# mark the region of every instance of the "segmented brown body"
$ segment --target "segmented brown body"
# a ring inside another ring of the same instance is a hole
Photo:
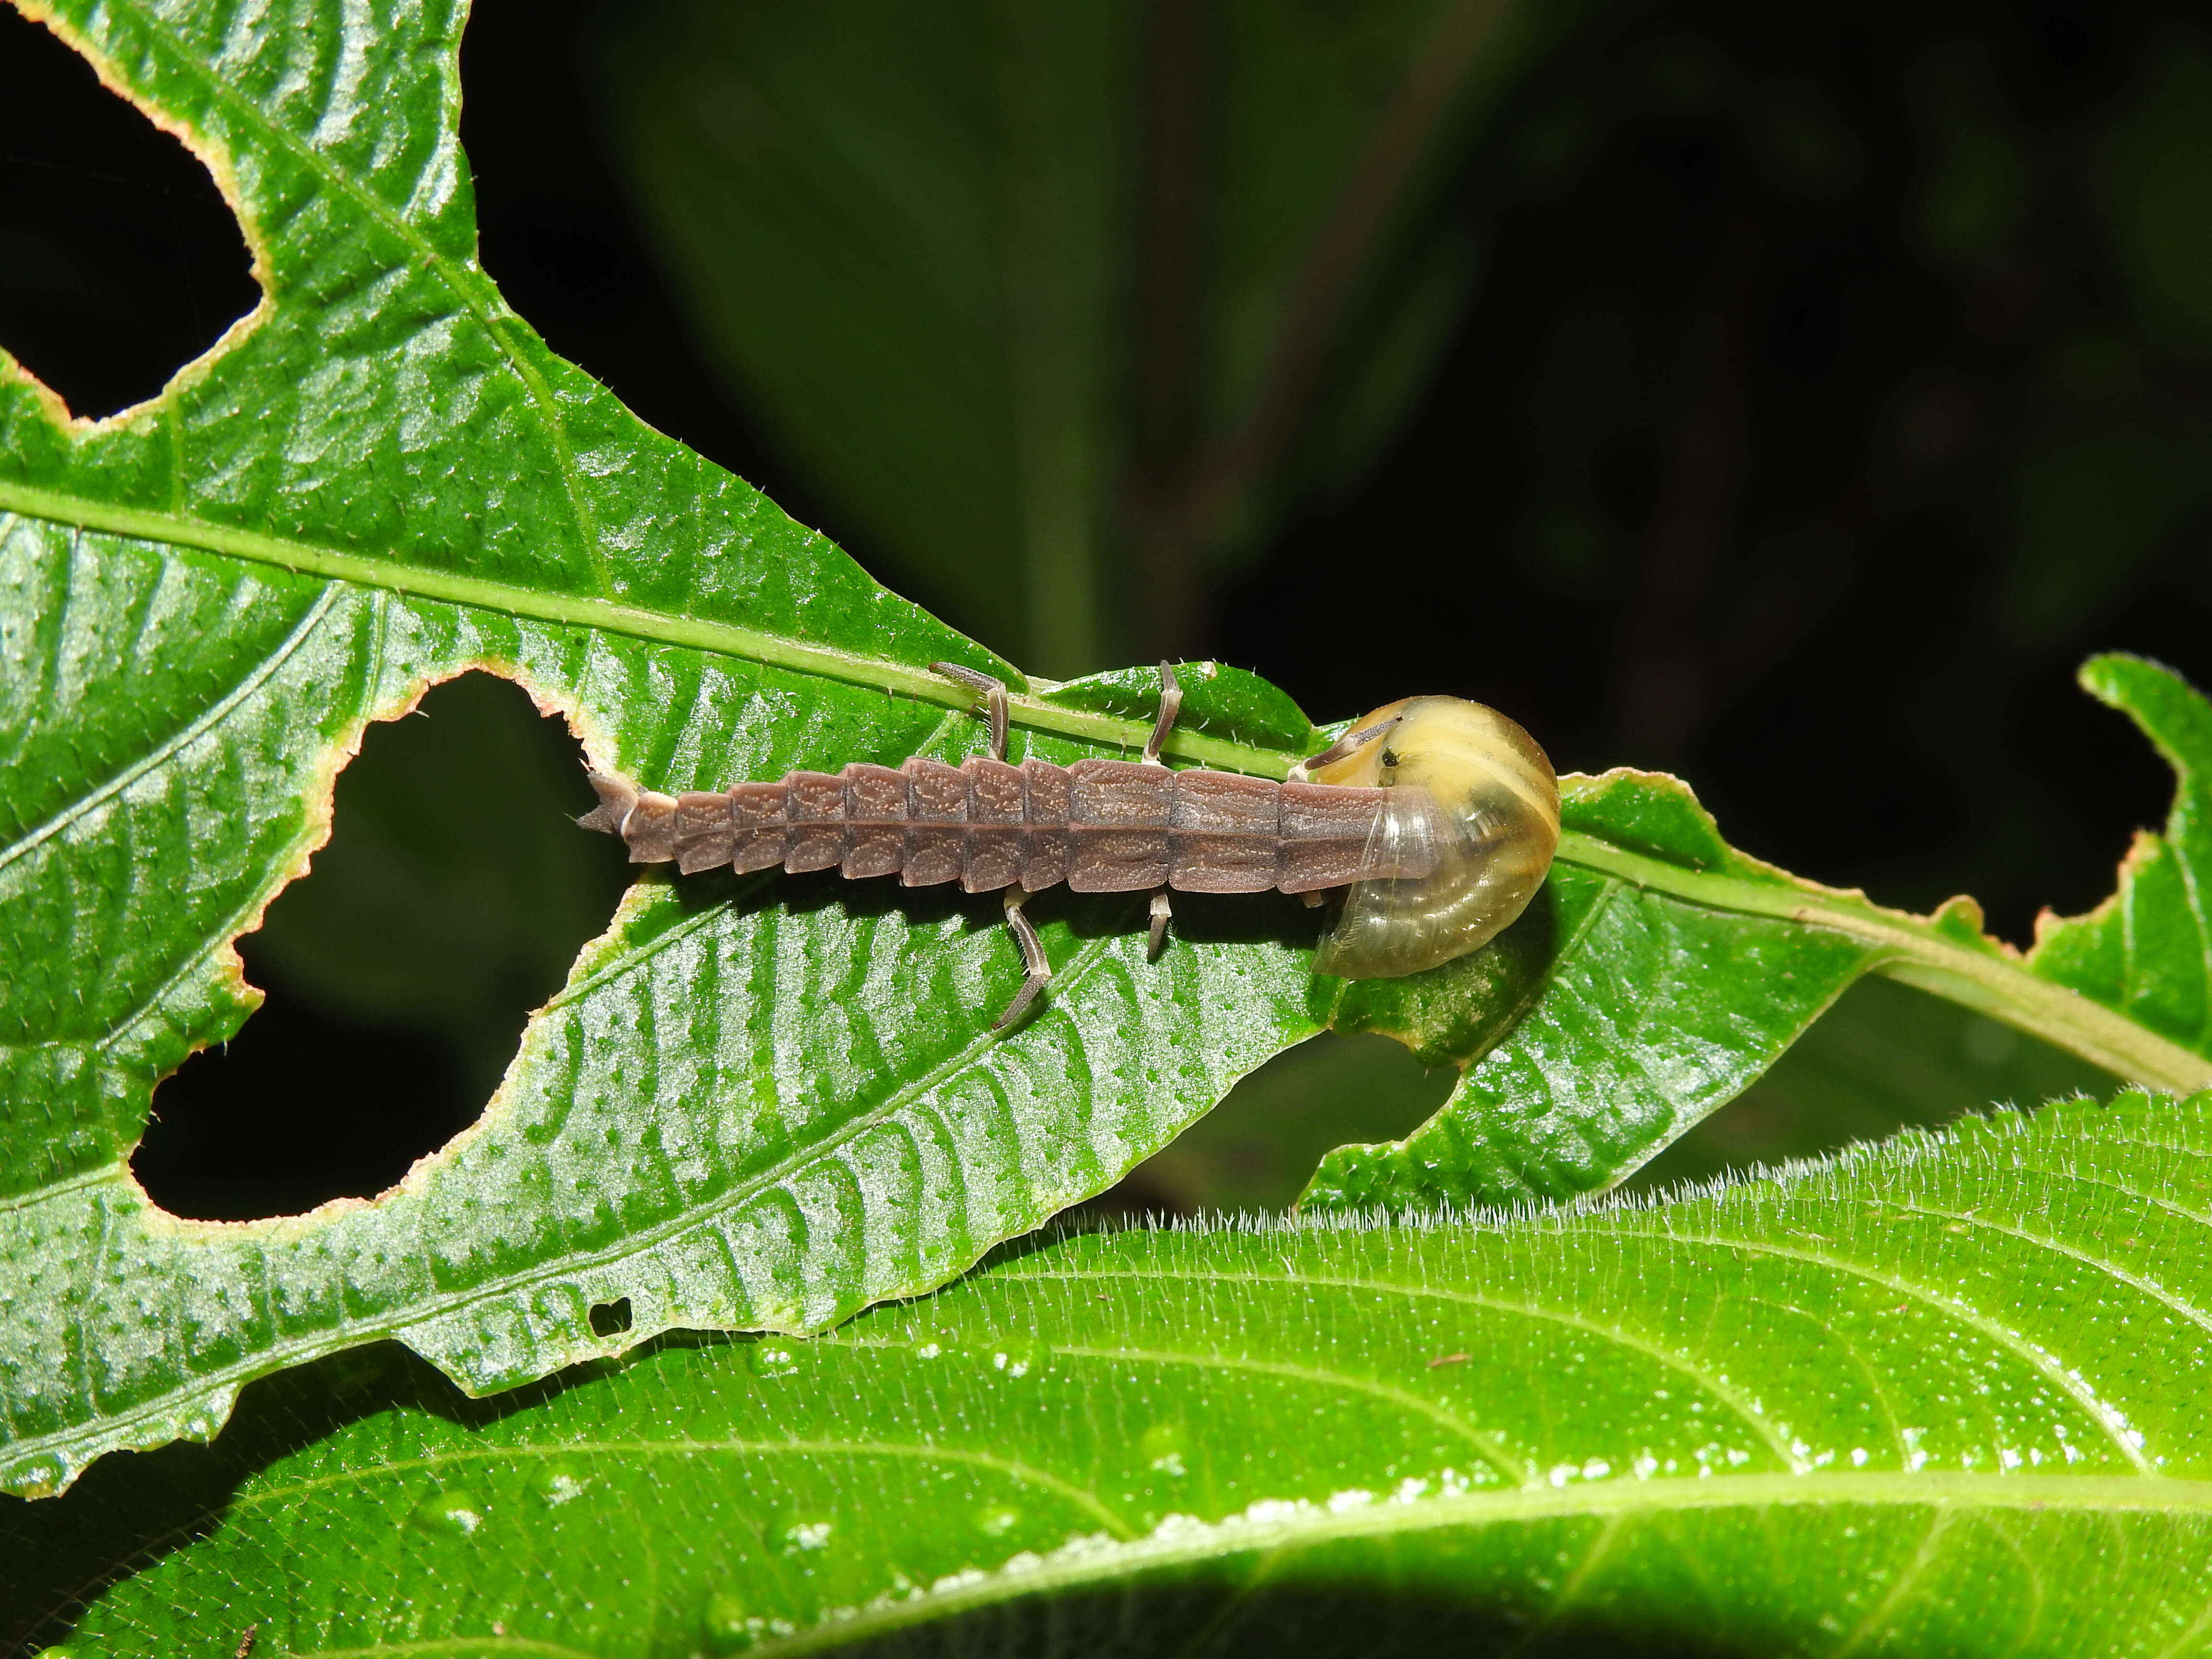
[[[793,873],[836,868],[847,878],[896,875],[909,887],[957,881],[969,892],[1066,885],[1079,893],[1171,889],[1198,892],[1314,891],[1379,877],[1422,878],[1427,868],[1378,868],[1370,853],[1370,838],[1390,796],[1387,788],[1279,782],[1233,774],[1088,758],[1066,768],[1032,759],[1017,764],[977,757],[954,766],[917,757],[896,769],[857,762],[836,775],[795,771],[781,780],[669,797],[594,774],[602,804],[583,823],[621,835],[635,863],[674,860],[685,873],[728,866],[742,872],[780,866]]]

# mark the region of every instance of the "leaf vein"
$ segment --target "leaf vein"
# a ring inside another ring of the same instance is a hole
[[[1823,1253],[1717,1236],[1620,1229],[1620,1236],[1698,1243],[1802,1262],[1863,1279],[1922,1302],[1984,1334],[2042,1374],[2080,1406],[2125,1459],[2142,1474],[2154,1474],[2154,1467],[2130,1437],[2135,1432],[2117,1408],[2101,1399],[2094,1390],[2027,1337],[1956,1298],[1907,1279]]]
[[[339,589],[326,586],[288,635],[242,679],[186,724],[141,757],[0,851],[0,868],[4,868],[176,757],[181,750],[222,723],[260,688],[299,651],[337,601]]]
[[[1864,1614],[1844,1642],[1835,1650],[1831,1659],[1848,1659],[1903,1603],[1918,1581],[1936,1558],[1937,1546],[1950,1523],[1953,1512],[1942,1507],[1934,1510],[1910,1562],[1881,1601]]]
[[[1953,1212],[1902,1200],[1875,1199],[1877,1204],[1990,1231],[2017,1239],[2083,1264],[2147,1295],[2209,1333],[2212,1333],[2212,1316],[2157,1283],[2094,1253],[2070,1246],[2051,1237],[1994,1221],[1969,1212]]]
[[[1016,1263],[1012,1269],[1025,1279],[1162,1278],[1260,1286],[1283,1283],[1364,1291],[1418,1299],[1443,1300],[1527,1317],[1581,1331],[1654,1360],[1686,1376],[1725,1404],[1767,1445],[1778,1460],[1795,1472],[1804,1473],[1807,1467],[1756,1406],[1723,1380],[1686,1357],[1615,1328],[1607,1327],[1562,1310],[1511,1302],[1476,1292],[1392,1284],[1385,1281],[1296,1273],[1281,1275],[1242,1274],[1149,1266],[1142,1270],[1086,1268],[1080,1273],[1033,1269]]]
[[[1425,1417],[1462,1438],[1510,1483],[1517,1486],[1533,1486],[1540,1483],[1540,1472],[1524,1458],[1516,1456],[1498,1436],[1479,1428],[1443,1406],[1392,1384],[1326,1368],[1179,1350],[1159,1350],[1127,1346],[1053,1344],[1051,1352],[1102,1360],[1131,1360],[1276,1376],[1373,1396]]]

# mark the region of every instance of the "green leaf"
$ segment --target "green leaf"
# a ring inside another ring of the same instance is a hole
[[[1264,750],[1299,757],[1319,750],[1328,741],[1286,693],[1249,672],[1208,663],[1186,665],[1176,675],[1182,696],[1174,730],[1180,733],[1204,732]],[[1101,713],[1147,726],[1157,718],[1163,683],[1158,670],[1123,668],[1059,684],[1042,694],[1042,701],[1054,705]]]
[[[2212,1104],[2134,1097],[1977,1121],[1680,1202],[1426,1225],[1278,1225],[1066,1237],[1009,1256],[922,1303],[878,1309],[830,1338],[673,1346],[491,1410],[408,1381],[335,1398],[305,1379],[278,1384],[213,1455],[175,1448],[133,1481],[105,1469],[58,1504],[17,1508],[0,1556],[29,1610],[109,1583],[68,1638],[70,1654],[229,1655],[249,1621],[264,1652],[455,1651],[617,1656],[842,1651],[899,1636],[896,1651],[1433,1654],[1445,1629],[1457,1650],[2096,1656],[2194,1651],[2212,1624],[2212,1445],[2201,1405],[2212,1376]],[[143,1567],[131,1556],[151,1524],[167,1534]]]
[[[1139,744],[1149,721],[1030,694],[1015,672],[881,586],[744,484],[646,428],[510,314],[476,263],[470,191],[454,137],[456,8],[237,16],[216,3],[71,4],[39,12],[209,161],[255,248],[265,304],[149,404],[102,423],[79,422],[15,364],[0,361],[1,908],[12,968],[0,981],[0,1485],[52,1491],[104,1450],[212,1434],[246,1380],[335,1349],[396,1336],[476,1391],[504,1388],[677,1325],[811,1328],[934,1284],[1115,1178],[1214,1102],[1235,1076],[1313,1029],[1295,906],[1190,907],[1181,949],[1157,969],[1143,961],[1139,908],[1054,897],[1036,909],[1061,980],[1042,1015],[1004,1036],[988,1029],[1020,977],[991,902],[767,880],[642,884],[529,1030],[482,1123],[376,1200],[253,1224],[183,1223],[152,1207],[127,1169],[155,1083],[192,1052],[230,1036],[255,1005],[231,945],[325,839],[333,775],[369,720],[401,714],[429,684],[479,667],[514,677],[584,735],[596,760],[665,790],[981,745],[968,694],[928,671],[946,658],[1006,676],[1028,751],[1058,759]],[[1196,720],[1170,753],[1280,772],[1303,716],[1268,688],[1193,669]],[[595,1329],[591,1309],[625,1299],[630,1329]]]
[[[1625,772],[1564,781],[1561,860],[1541,902],[1491,948],[1425,976],[1355,988],[1334,1023],[1401,1035],[1427,1060],[1462,1065],[1461,1084],[1437,1115],[1401,1142],[1341,1147],[1325,1158],[1301,1202],[1318,1208],[1556,1200],[1611,1187],[1752,1082],[1856,979],[1876,970],[2014,1024],[2120,1076],[2184,1090],[2212,1081],[2212,938],[2195,893],[2212,886],[2212,838],[2203,779],[2212,775],[2212,705],[2170,672],[2137,659],[2107,655],[2084,668],[2084,684],[2135,718],[2178,769],[2178,793],[2166,836],[2142,836],[2124,867],[2118,896],[2090,918],[2045,924],[2025,963],[1984,935],[1978,906],[1958,899],[1929,919],[1880,908],[1858,893],[1823,889],[1735,852],[1677,781]]]
[[[2197,1054],[2212,1054],[2212,705],[2170,671],[2141,659],[2110,653],[2093,659],[2081,669],[2081,684],[2102,702],[2129,714],[2177,772],[2177,792],[2165,835],[2140,832],[2122,867],[2116,895],[2090,915],[2072,920],[2043,915],[2028,961],[2032,971],[2111,1008]]]
[[[1631,1188],[1656,1192],[1685,1182],[1747,1173],[1831,1152],[1841,1146],[1886,1139],[1905,1127],[1936,1128],[2001,1103],[2027,1109],[2080,1094],[2108,1098],[2118,1085],[2110,1073],[2019,1030],[1878,974],[1857,981],[1770,1069],[1727,1107],[1705,1119],[1631,1177]]]
[[[988,1028],[1020,975],[989,901],[770,877],[641,882],[529,1029],[482,1121],[376,1199],[253,1224],[186,1223],[153,1207],[127,1166],[159,1079],[237,1030],[255,1003],[231,945],[325,839],[334,775],[368,721],[404,713],[428,684],[479,667],[514,677],[584,736],[595,760],[666,790],[981,744],[967,694],[928,671],[946,658],[1007,677],[1021,744],[1052,760],[1139,744],[1151,671],[1038,687],[872,580],[743,483],[647,428],[509,313],[475,262],[470,191],[455,140],[457,12],[448,7],[239,15],[211,0],[68,1],[40,12],[209,161],[255,248],[265,304],[149,404],[82,423],[11,362],[0,376],[0,927],[13,952],[0,992],[0,1486],[58,1491],[104,1451],[212,1436],[247,1381],[340,1349],[396,1338],[474,1393],[505,1389],[676,1328],[811,1330],[939,1284],[1154,1152],[1267,1056],[1329,1024],[1401,1032],[1438,1059],[1534,1054],[1544,1095],[1501,1104],[1492,1164],[1505,1190],[1566,1193],[1615,1181],[1759,1067],[1832,993],[1775,992],[1789,961],[1836,976],[1859,950],[2148,1083],[2212,1079],[2198,1055],[2008,962],[1957,914],[1923,922],[1806,886],[1729,853],[1677,783],[1624,775],[1574,784],[1575,822],[1550,898],[1497,948],[1421,980],[1347,989],[1306,971],[1313,917],[1289,902],[1186,902],[1168,958],[1147,963],[1136,902],[1048,896],[1035,908],[1060,977],[1048,1007],[1010,1033]],[[1192,666],[1192,721],[1168,745],[1177,758],[1282,776],[1306,718],[1249,676]],[[1652,929],[1730,965],[1703,1006],[1654,1011],[1644,989]],[[1706,1045],[1708,1060],[1640,1097],[1556,1068],[1655,1052],[1677,1025]]]

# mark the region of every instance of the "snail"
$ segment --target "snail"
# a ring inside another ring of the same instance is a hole
[[[1298,769],[1316,785],[1384,790],[1361,872],[1349,886],[1341,911],[1316,950],[1314,971],[1353,979],[1400,976],[1436,966],[1485,945],[1522,913],[1543,882],[1559,839],[1559,799],[1556,775],[1545,753],[1517,723],[1484,705],[1449,696],[1420,696],[1388,705],[1358,720],[1346,742]]]

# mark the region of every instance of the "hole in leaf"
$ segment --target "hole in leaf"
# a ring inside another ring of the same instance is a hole
[[[155,1092],[152,1121],[131,1164],[151,1198],[171,1213],[203,1219],[244,1219],[300,1212],[337,1196],[374,1196],[475,1120],[512,1057],[528,1014],[557,990],[580,946],[603,929],[628,878],[617,843],[578,831],[568,819],[591,805],[580,747],[559,720],[542,718],[519,686],[477,672],[432,689],[413,716],[369,727],[359,756],[337,778],[331,842],[314,855],[313,872],[278,895],[259,930],[238,941],[248,977],[268,998],[228,1047],[196,1054]]]
[[[2085,1060],[1967,1009],[1885,978],[1869,975],[1851,988],[1748,1090],[1690,1130],[1624,1183],[1632,1190],[1650,1191],[1830,1153],[1852,1144],[1884,1139],[1909,1127],[1935,1127],[2002,1103],[2029,1108],[2081,1092],[2108,1099],[2121,1081]]]
[[[632,1327],[633,1316],[630,1301],[627,1297],[593,1305],[588,1314],[590,1327],[594,1334],[603,1338],[628,1332]]]
[[[1458,1078],[1453,1068],[1426,1069],[1402,1043],[1379,1035],[1327,1032],[1276,1056],[1240,1081],[1212,1111],[1085,1208],[1099,1215],[1285,1209],[1297,1200],[1325,1152],[1346,1142],[1401,1139],[1441,1107]]]
[[[204,164],[178,141],[100,83],[90,64],[56,36],[9,7],[0,5],[0,343],[82,416],[103,416],[155,396],[179,368],[207,349],[261,297],[239,225]]]

